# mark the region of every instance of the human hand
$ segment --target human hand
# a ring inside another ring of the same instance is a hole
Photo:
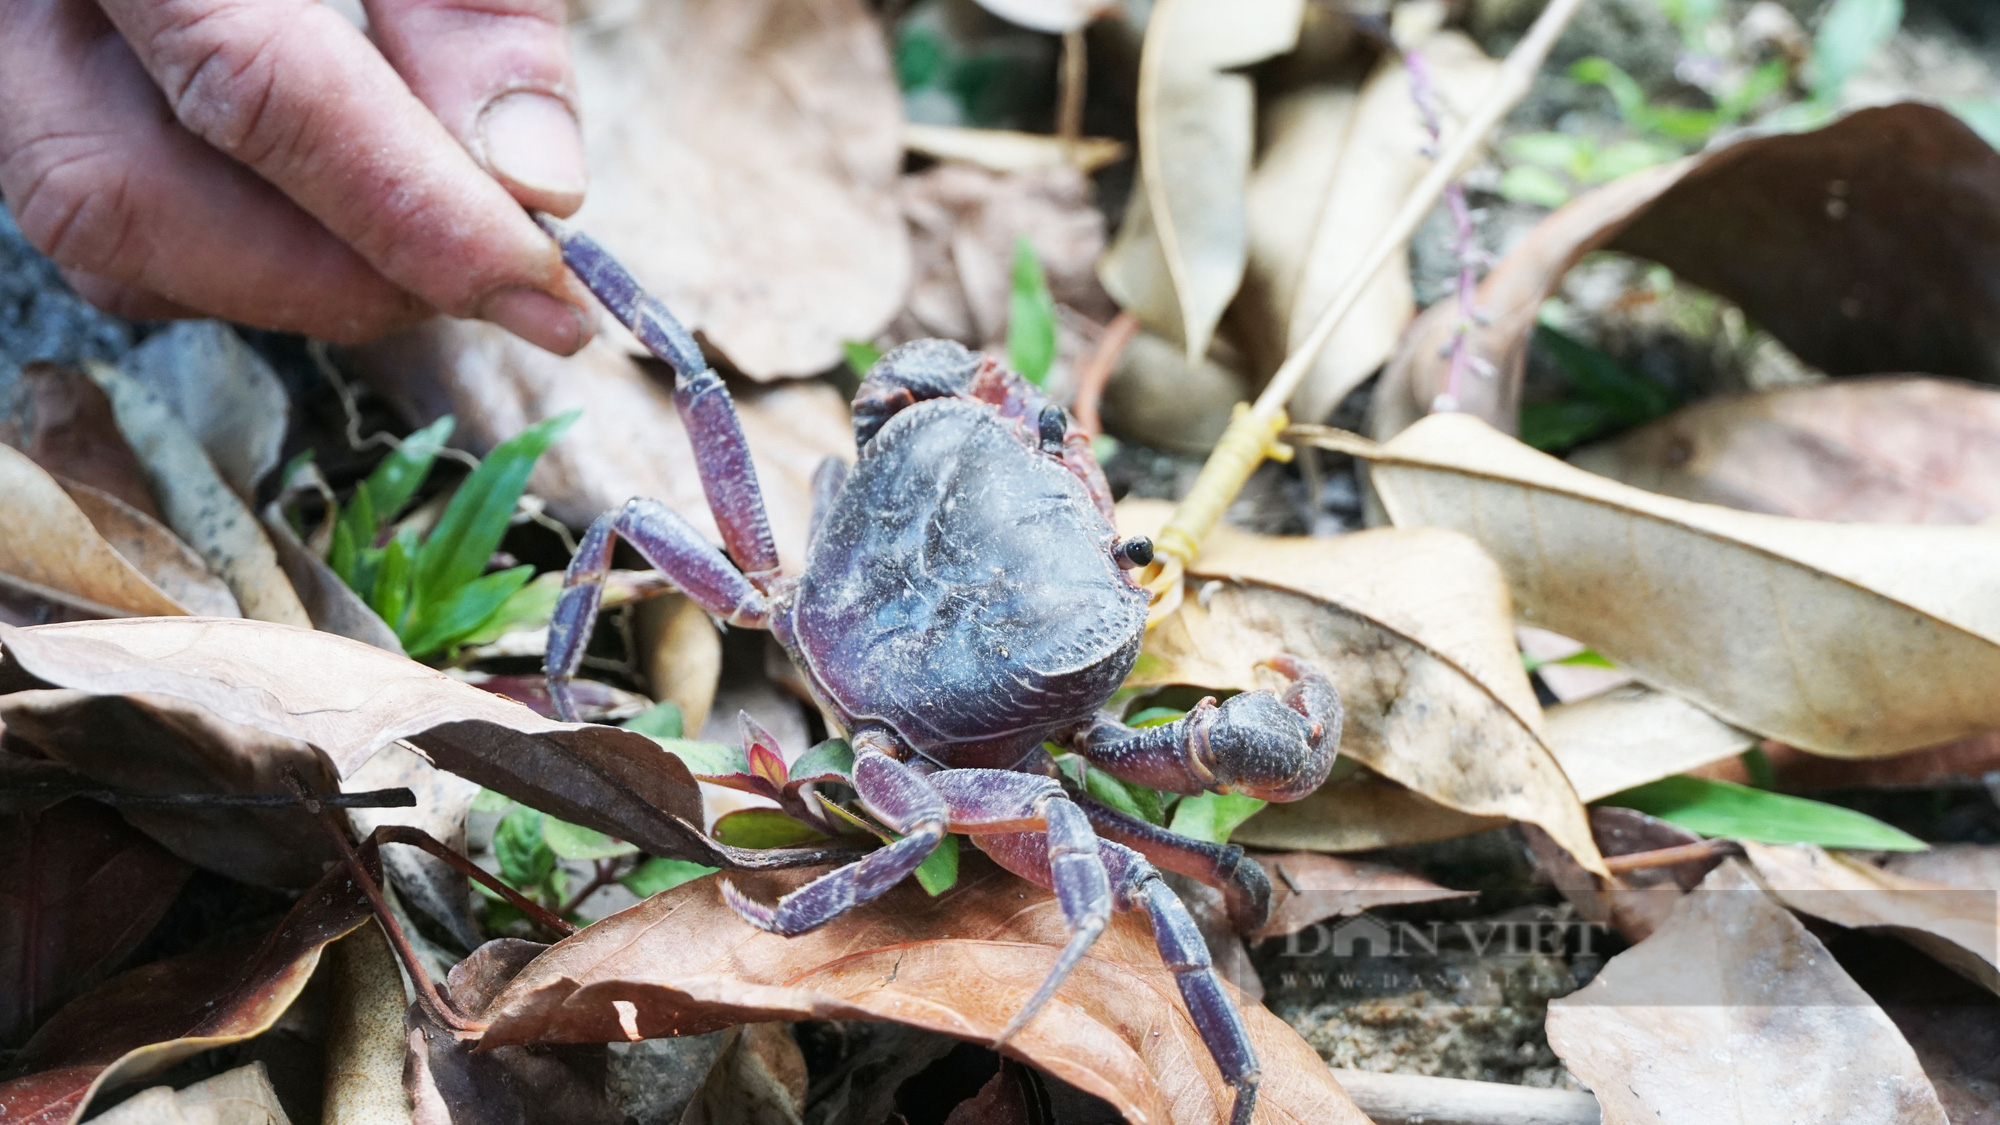
[[[27,239],[52,258],[81,295],[109,311],[137,319],[208,315],[345,342],[366,340],[436,312],[491,320],[534,344],[568,355],[591,336],[590,301],[523,206],[567,216],[582,203],[584,172],[560,0],[368,0],[369,34],[314,0],[5,0],[0,3],[0,189]]]

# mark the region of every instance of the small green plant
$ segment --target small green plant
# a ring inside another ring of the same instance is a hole
[[[1868,815],[1838,806],[1718,780],[1676,775],[1604,798],[1599,804],[1633,809],[1705,836],[1733,838],[1773,844],[1807,843],[1830,847],[1893,851],[1925,850],[1928,844]]]
[[[1056,307],[1042,266],[1028,237],[1023,234],[1016,239],[1011,275],[1010,314],[1007,339],[1011,367],[1036,386],[1043,386],[1057,354]]]
[[[1520,417],[1521,441],[1544,451],[1564,450],[1615,429],[1641,425],[1673,411],[1680,404],[1669,389],[1628,369],[1614,357],[1547,324],[1537,324],[1533,339],[1534,348],[1551,358],[1569,381],[1575,396],[1552,402],[1524,404]]]
[[[574,411],[538,424],[495,448],[462,483],[427,536],[412,521],[394,522],[428,476],[455,423],[450,415],[411,435],[364,480],[344,507],[336,507],[327,565],[383,618],[413,658],[426,659],[522,616],[530,607],[510,604],[533,576],[533,566],[518,566],[489,574],[484,571],[506,531],[536,460],[580,415]]]

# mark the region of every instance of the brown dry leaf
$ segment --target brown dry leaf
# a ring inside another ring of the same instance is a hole
[[[322,1125],[407,1125],[414,1119],[403,1089],[406,996],[403,976],[397,960],[380,926],[364,926],[332,945],[327,954],[331,993],[326,1028],[326,1064],[322,1100]]]
[[[808,1088],[807,1064],[787,1025],[779,1023],[752,1023],[731,1028],[726,1034],[720,1054],[681,1119],[681,1125],[800,1125]]]
[[[1704,400],[1612,441],[1574,452],[1568,460],[1582,468],[1656,493],[1747,510],[1836,522],[1968,524],[2000,517],[2000,391],[1937,379],[1897,378],[1842,381]]]
[[[160,516],[144,471],[118,428],[107,396],[79,368],[37,362],[23,365],[5,403],[5,414],[0,419],[0,443],[22,451],[48,472],[91,485],[114,496],[156,520]]]
[[[1321,84],[1285,94],[1262,111],[1264,145],[1247,191],[1250,257],[1236,313],[1245,317],[1239,336],[1257,355],[1258,368],[1268,375],[1302,342],[1368,250],[1374,236],[1391,222],[1430,165],[1428,141],[1400,54],[1387,52],[1358,90]],[[1289,402],[1292,417],[1313,422],[1329,416],[1341,400],[1387,360],[1416,310],[1407,261],[1400,257],[1377,273]],[[1446,31],[1427,40],[1421,47],[1445,113],[1456,119],[1488,91],[1499,66],[1462,33]]]
[[[1525,825],[1522,831],[1536,869],[1537,879],[1556,887],[1584,919],[1611,925],[1633,944],[1646,939],[1664,923],[1683,892],[1694,889],[1724,857],[1717,855],[1670,866],[1646,868],[1604,877],[1587,872],[1538,829]],[[1593,833],[1602,854],[1608,857],[1632,854],[1697,843],[1701,837],[1666,822],[1626,808],[1600,807],[1589,810]]]
[[[2000,907],[1992,890],[1962,888],[1917,878],[1861,863],[1813,845],[1770,845],[1742,841],[1747,857],[1766,886],[1791,908],[1847,927],[1886,929],[1990,990],[2000,992]]]
[[[653,855],[717,862],[716,845],[702,833],[699,794],[685,764],[642,734],[609,727],[564,724],[542,719],[522,706],[401,657],[331,634],[246,620],[177,619],[94,622],[0,630],[14,682],[0,687],[24,687],[22,675],[101,696],[154,693],[193,704],[224,722],[314,746],[343,774],[352,774],[377,751],[404,738],[441,767],[568,821],[637,843]]]
[[[164,1086],[147,1089],[92,1120],[103,1125],[291,1125],[261,1060],[177,1090]]]
[[[1887,758],[1867,759],[1836,759],[1823,757],[1768,739],[1759,745],[1768,760],[1777,790],[1789,792],[1880,786],[1977,786],[1991,773],[2000,769],[2000,732],[1990,732],[1940,746]],[[1748,771],[1738,762],[1724,759],[1690,773],[1721,780],[1749,783]]]
[[[310,620],[282,570],[271,543],[248,508],[218,472],[196,437],[162,399],[121,369],[90,360],[85,369],[110,400],[120,428],[145,469],[168,526],[203,558],[209,569],[227,585],[246,617],[310,628]]]
[[[1255,137],[1255,96],[1251,80],[1236,69],[1289,50],[1297,41],[1305,6],[1302,0],[1160,0],[1150,13],[1141,58],[1137,99],[1140,167],[1123,225],[1098,270],[1107,292],[1157,334],[1181,345],[1192,360],[1205,354],[1217,324],[1243,279],[1249,244],[1245,199]]]
[[[858,0],[698,0],[675,4],[600,5],[571,29],[584,121],[591,194],[575,220],[741,372],[758,379],[815,374],[841,363],[843,341],[873,338],[901,306],[909,278],[909,255],[894,193],[902,159],[902,105],[881,28]]]
[[[1923,852],[1893,854],[1886,859],[1884,865],[1887,871],[1909,878],[1963,888],[1982,889],[2000,892],[2000,846],[1967,844],[1938,844]]]
[[[1874,1001],[1843,970],[1823,944],[1761,890],[1745,867],[1731,859],[1677,905],[1667,922],[1647,940],[1612,959],[1587,988],[1549,1004],[1548,1042],[1574,1074],[1598,1095],[1605,1125],[1707,1125],[1717,1121],[1863,1121],[1885,1125],[1948,1125],[1945,1113],[1908,1043]]]
[[[0,979],[9,983],[0,993],[0,1047],[16,1046],[41,1020],[71,998],[100,981],[141,942],[178,895],[193,869],[119,819],[116,813],[88,801],[69,800],[38,811],[0,815]]]
[[[638,607],[634,624],[648,689],[655,700],[674,702],[681,710],[684,731],[700,732],[713,706],[722,667],[722,633],[703,609],[682,595],[672,594],[649,599]]]
[[[2000,376],[2000,291],[1988,283],[2000,250],[2000,156],[1954,115],[1934,105],[1904,103],[1858,111],[1818,131],[1754,137],[1675,163],[1627,176],[1580,197],[1547,218],[1506,256],[1478,287],[1477,305],[1489,318],[1468,335],[1473,351],[1501,373],[1461,389],[1461,407],[1510,432],[1516,426],[1527,346],[1542,305],[1577,259],[1596,249],[1617,250],[1651,259],[1735,304],[1805,362],[1835,375],[1916,372],[1991,380]],[[1423,315],[1405,338],[1377,394],[1370,432],[1386,438],[1421,417],[1443,385],[1448,362],[1443,352],[1459,315],[1450,302],[1440,302]]]
[[[140,1080],[204,1050],[250,1039],[270,1028],[298,996],[317,967],[323,947],[370,920],[369,905],[344,868],[336,867],[302,898],[269,936],[143,966],[113,979],[70,1003],[42,1026],[13,1062],[23,1076],[0,1085],[0,1117],[10,1125],[74,1125],[97,1093]]]
[[[1676,695],[1631,684],[1591,699],[1550,707],[1546,712],[1546,740],[1582,800],[1594,801],[1643,784],[1741,754],[1759,745],[1759,737],[1723,722]]]
[[[1054,897],[967,851],[958,885],[935,899],[910,880],[812,934],[788,939],[754,929],[723,905],[713,878],[685,884],[602,921],[550,949],[512,981],[490,1009],[486,1043],[599,1042],[704,1031],[743,1021],[814,1019],[894,1020],[976,1042],[990,1042],[1042,980],[1066,938]],[[1131,1122],[1203,1124],[1223,1118],[1232,1097],[1198,1038],[1143,918],[1121,913],[1046,1009],[1004,1051],[1111,1103]],[[1258,1121],[1365,1122],[1308,1044],[1261,1006],[1243,1012],[1263,1069]]]
[[[1271,912],[1266,923],[1249,937],[1252,942],[1290,935],[1326,918],[1357,914],[1377,906],[1471,897],[1477,892],[1451,890],[1411,873],[1381,864],[1344,859],[1313,852],[1255,855],[1270,876],[1273,892]]]
[[[57,477],[59,483],[109,545],[191,615],[237,617],[243,616],[227,586],[210,573],[201,557],[156,520],[114,496],[86,484]]]
[[[2000,695],[1989,689],[2000,673],[2000,587],[1983,579],[2000,550],[2000,527],[1895,527],[1822,523],[1732,510],[1664,497],[1584,472],[1521,444],[1466,414],[1432,415],[1382,446],[1324,431],[1305,436],[1368,457],[1374,486],[1396,525],[1450,527],[1473,535],[1501,566],[1525,619],[1578,639],[1654,686],[1671,690],[1733,724],[1830,757],[1869,757],[1896,754],[2000,728]]]
[[[1298,802],[1270,805],[1239,826],[1230,839],[1234,843],[1263,848],[1305,849],[1320,852],[1353,852],[1457,838],[1505,826],[1509,821],[1503,818],[1473,816],[1438,803],[1417,792],[1362,768],[1331,780]]]
[[[74,596],[112,611],[153,616],[185,615],[186,611],[105,542],[81,508],[47,472],[13,447],[0,446],[0,526],[34,531],[0,535],[0,571],[27,584]]]
[[[672,507],[706,535],[721,541],[694,468],[693,452],[672,400],[671,383],[600,340],[572,359],[557,358],[483,322],[436,320],[359,352],[362,369],[374,386],[414,421],[427,421],[450,412],[459,419],[454,439],[481,454],[536,422],[580,407],[581,418],[537,463],[529,488],[548,501],[549,515],[578,528],[635,496],[648,496]],[[732,391],[756,468],[781,559],[791,569],[804,564],[812,474],[827,456],[854,459],[852,424],[840,394],[821,382]]]
[[[1056,136],[995,129],[985,129],[906,122],[901,133],[906,150],[942,161],[954,161],[1001,173],[1031,172],[1057,168],[1070,168],[1087,175],[1124,159],[1128,153],[1125,144],[1112,138],[1082,137],[1068,141]]]
[[[1247,397],[1249,386],[1242,373],[1221,361],[1225,358],[1240,364],[1241,358],[1219,346],[1197,362],[1190,362],[1179,348],[1156,335],[1141,330],[1130,342],[1104,392],[1101,410],[1106,427],[1122,437],[1155,448],[1199,456],[1209,453],[1225,430],[1236,406]]]
[[[289,420],[291,403],[269,364],[221,320],[179,321],[152,335],[119,359],[119,367],[168,406],[202,446],[219,474],[239,497],[252,501],[262,477],[278,465]]]
[[[1477,547],[1463,536],[1385,529],[1332,538],[1275,538],[1218,527],[1186,569],[1191,579],[1215,579],[1147,634],[1144,652],[1127,683],[1142,686],[1177,684],[1245,690],[1266,686],[1256,664],[1287,651],[1319,666],[1340,690],[1348,717],[1340,753],[1439,803],[1474,816],[1503,817],[1539,824],[1593,870],[1599,863],[1580,801],[1542,738],[1542,715],[1513,644],[1511,604],[1501,574]],[[1170,504],[1129,501],[1120,507],[1121,531],[1149,535],[1165,522]]]

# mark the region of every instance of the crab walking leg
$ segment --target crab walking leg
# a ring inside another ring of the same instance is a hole
[[[1249,1125],[1255,1106],[1260,1070],[1245,1022],[1214,967],[1207,947],[1192,916],[1153,866],[1138,851],[1108,840],[1099,840],[1098,850],[1111,885],[1115,907],[1121,911],[1146,910],[1163,963],[1173,974],[1195,1028],[1225,1082],[1237,1091],[1230,1119],[1232,1125]],[[1039,885],[1050,886],[1053,881],[1049,840],[1037,832],[974,837],[980,848],[1002,866]]]
[[[1102,933],[1112,910],[1111,890],[1096,836],[1085,813],[1066,795],[1057,781],[1043,776],[991,769],[963,769],[938,772],[928,780],[945,798],[952,830],[974,836],[1017,833],[1024,829],[1040,831],[1049,872],[1048,885],[1055,891],[1070,940],[1038,989],[994,1041],[995,1048],[1005,1044],[1046,1005]]]
[[[565,573],[564,586],[551,618],[545,668],[552,702],[561,719],[575,721],[569,684],[581,662],[601,602],[603,581],[610,565],[616,536],[622,536],[693,601],[707,611],[736,625],[765,627],[770,607],[763,594],[677,513],[655,500],[636,498],[617,511],[604,514],[591,524]]]
[[[1065,733],[1065,742],[1093,765],[1122,780],[1176,793],[1230,792],[1281,802],[1299,800],[1324,782],[1337,752],[1343,712],[1333,684],[1308,663],[1289,656],[1278,656],[1267,663],[1294,681],[1281,697],[1269,691],[1244,692],[1220,704],[1204,699],[1182,719],[1156,727],[1133,730],[1104,711]]]
[[[1241,932],[1255,930],[1268,920],[1272,890],[1268,875],[1259,862],[1248,856],[1240,846],[1193,839],[1129,815],[1084,795],[1077,800],[1099,836],[1137,851],[1158,868],[1173,871],[1214,887],[1223,893],[1231,923]]]
[[[560,244],[566,263],[613,315],[676,373],[674,398],[696,455],[698,474],[729,553],[754,585],[765,593],[781,570],[755,470],[733,403],[720,377],[708,366],[692,335],[659,300],[643,290],[626,268],[589,237],[548,216],[537,214],[536,219]]]
[[[876,898],[911,874],[942,841],[947,827],[947,805],[928,778],[886,751],[895,744],[879,730],[862,730],[853,739],[856,755],[852,776],[854,787],[864,807],[901,836],[898,840],[786,894],[773,906],[752,900],[726,881],[720,885],[725,900],[738,914],[760,929],[790,937],[809,932],[856,906]]]

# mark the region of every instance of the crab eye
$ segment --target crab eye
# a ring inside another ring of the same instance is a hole
[[[1043,451],[1054,454],[1062,452],[1067,426],[1067,421],[1064,410],[1059,406],[1051,404],[1043,409],[1039,418],[1039,429],[1040,443]]]
[[[1134,536],[1119,541],[1113,548],[1114,557],[1122,569],[1133,569],[1149,565],[1154,559],[1154,549],[1152,541],[1144,536]]]

